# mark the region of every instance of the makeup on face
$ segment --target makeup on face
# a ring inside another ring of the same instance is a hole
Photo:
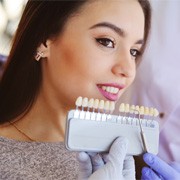
[[[51,94],[55,94],[57,103],[62,103],[71,108],[76,97],[80,95],[87,97],[91,97],[104,100],[117,101],[129,85],[133,82],[136,72],[136,59],[140,51],[143,42],[144,32],[144,14],[138,2],[126,0],[127,1],[94,1],[83,7],[81,12],[69,19],[62,34],[51,44],[50,55],[44,65],[44,80],[45,88],[52,90]]]

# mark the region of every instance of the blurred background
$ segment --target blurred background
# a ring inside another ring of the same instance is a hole
[[[12,38],[14,34],[21,16],[23,9],[27,0],[0,0],[0,55],[8,55],[10,49]],[[2,57],[1,59],[3,59]]]

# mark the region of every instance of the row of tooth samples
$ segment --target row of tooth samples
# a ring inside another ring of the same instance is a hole
[[[87,97],[83,98],[81,96],[79,97],[78,97],[75,103],[76,105],[76,109],[74,112],[73,116],[74,118],[90,120],[105,121],[117,122],[123,124],[130,124],[139,125],[139,120],[141,120],[134,117],[131,117],[128,115],[126,113],[142,115],[147,115],[156,117],[159,114],[156,108],[149,108],[142,106],[138,106],[126,104],[122,103],[119,108],[120,113],[125,113],[125,114],[125,116],[119,116],[110,114],[114,111],[115,107],[115,103],[112,101],[106,101],[102,100],[94,99],[93,98],[89,99]],[[153,121],[151,120],[145,120],[147,121],[142,121],[142,126],[154,127]]]
[[[82,110],[85,108],[103,111],[110,112],[114,111],[115,107],[115,103],[112,101],[107,101],[96,99],[92,99],[94,98],[88,99],[87,97],[83,98],[82,97],[78,97],[75,104],[76,104],[76,108],[82,108]]]
[[[111,119],[111,113],[114,111],[115,107],[115,103],[112,101],[107,101],[96,99],[92,99],[94,98],[88,99],[87,97],[83,98],[82,97],[78,97],[75,104],[76,104],[76,111],[74,113],[74,118],[86,119],[89,120],[106,121],[107,119]],[[91,110],[92,112],[88,111]],[[85,112],[84,110],[85,108]]]
[[[156,108],[152,108],[151,106],[151,108],[142,106],[138,107],[140,106],[131,105],[131,106],[128,104],[121,103],[119,107],[119,112],[122,113],[126,113],[135,114],[144,115],[157,117],[159,114],[158,110]]]

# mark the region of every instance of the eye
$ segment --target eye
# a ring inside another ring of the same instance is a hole
[[[115,43],[114,42],[113,40],[106,38],[97,38],[96,41],[102,45],[108,48],[114,48]]]
[[[136,58],[137,57],[141,54],[140,51],[139,51],[136,49],[130,49],[130,54],[134,57]]]

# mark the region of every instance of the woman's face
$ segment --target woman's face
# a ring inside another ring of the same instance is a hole
[[[96,98],[106,100],[117,101],[122,94],[133,81],[136,73],[136,57],[137,57],[142,45],[144,33],[144,15],[142,9],[136,0],[97,0],[85,4],[79,13],[68,20],[64,30],[56,39],[49,44],[49,54],[47,61],[43,61],[43,90],[56,101],[61,103],[61,105],[71,108],[75,103],[76,98],[79,96],[91,98]]]

